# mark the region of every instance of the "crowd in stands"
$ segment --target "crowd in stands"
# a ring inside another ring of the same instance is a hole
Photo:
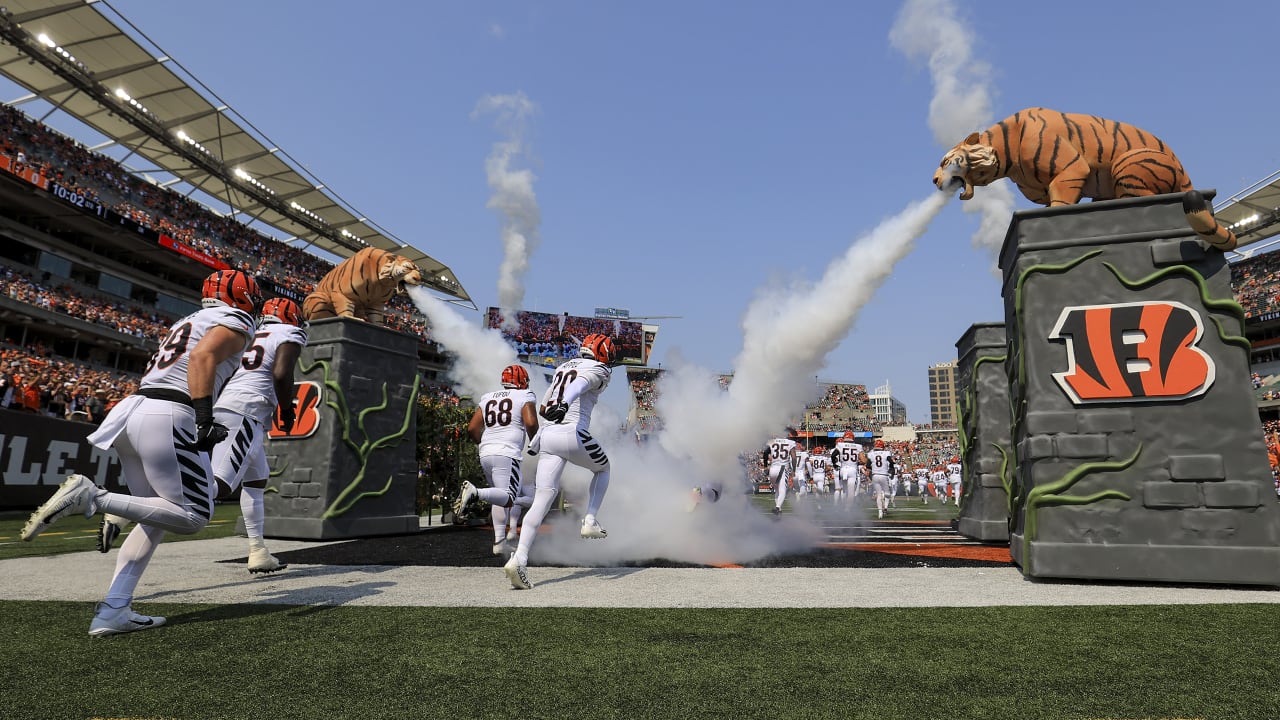
[[[69,283],[53,284],[47,273],[37,281],[32,275],[4,266],[0,271],[0,296],[106,327],[131,336],[158,340],[166,331],[175,318],[167,318],[150,309],[120,301],[109,301],[102,297],[94,297],[77,292]]]
[[[0,153],[39,171],[46,177],[75,190],[150,229],[161,232],[231,266],[290,290],[303,298],[334,265],[328,261],[264,235],[229,216],[223,216],[168,188],[161,188],[124,170],[114,159],[92,152],[77,142],[33,120],[11,106],[0,104]],[[426,324],[406,296],[398,295],[388,304],[386,325],[426,337]]]
[[[1237,301],[1243,306],[1247,318],[1257,317],[1272,312],[1280,310],[1280,252],[1268,252],[1231,264],[1231,284]]]
[[[0,345],[0,408],[98,424],[115,403],[137,389],[140,377],[55,356],[49,349],[38,343],[27,346]]]

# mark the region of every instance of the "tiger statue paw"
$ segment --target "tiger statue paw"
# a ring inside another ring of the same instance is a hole
[[[351,317],[373,323],[382,323],[385,305],[398,292],[403,292],[405,286],[422,284],[423,277],[419,268],[409,259],[378,248],[367,247],[361,250],[339,264],[323,277],[303,302],[303,313],[307,321],[335,317]]]
[[[985,186],[1007,176],[1030,201],[1044,206],[1078,204],[1084,197],[1100,200],[1185,192],[1183,203],[1188,224],[1206,244],[1226,252],[1237,247],[1237,239],[1230,229],[1218,224],[1205,198],[1195,190],[1179,159],[1159,138],[1130,124],[1083,114],[1064,113],[1042,108],[1027,108],[1007,117],[981,133],[973,133],[946,153],[932,178],[940,191],[960,190],[960,200],[972,199],[975,186]]]

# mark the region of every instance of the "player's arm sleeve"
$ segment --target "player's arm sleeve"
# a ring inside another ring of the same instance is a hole
[[[592,381],[588,378],[579,376],[572,381],[566,388],[563,397],[562,402],[567,405],[571,405],[585,392],[592,387]]]

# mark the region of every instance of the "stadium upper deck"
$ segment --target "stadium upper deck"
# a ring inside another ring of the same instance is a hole
[[[419,265],[429,286],[451,300],[471,304],[468,294],[448,267],[386,231],[361,214],[219,98],[107,3],[72,2],[54,5],[38,0],[13,0],[0,9],[0,74],[30,93],[8,103],[22,107],[29,104],[67,115],[108,139],[93,149],[118,152],[117,157],[138,157],[155,165],[150,171],[163,187],[200,196],[209,206],[263,228],[283,242],[344,258],[369,245],[407,256]]]

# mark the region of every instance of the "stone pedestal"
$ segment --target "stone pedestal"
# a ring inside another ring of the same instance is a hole
[[[279,491],[265,494],[265,536],[272,537],[322,540],[416,532],[420,529],[415,509],[416,458],[417,339],[380,326],[345,318],[315,320],[310,326],[308,346],[303,349],[295,375],[299,385],[300,402],[294,436],[271,438],[266,447],[273,474],[268,486]]]
[[[1009,538],[1009,497],[1006,485],[1014,470],[1010,439],[1011,425],[1007,375],[1004,362],[1007,353],[1004,323],[979,323],[970,327],[956,344],[958,361],[956,379],[959,407],[959,421],[963,471],[962,494],[958,525],[959,532],[969,538],[991,542],[1007,542]]]
[[[1011,439],[1018,458],[1012,484],[1011,554],[1026,576],[1199,583],[1280,584],[1280,518],[1249,374],[1249,344],[1243,336],[1243,312],[1232,296],[1227,263],[1221,252],[1203,249],[1190,230],[1181,207],[1182,193],[1015,212],[1000,257],[1010,355],[1006,362],[1014,424]]]

